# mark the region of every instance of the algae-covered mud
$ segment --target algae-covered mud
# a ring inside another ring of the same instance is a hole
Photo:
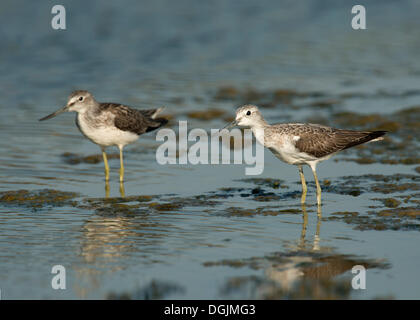
[[[307,6],[277,1],[203,2],[163,0],[123,7],[115,3],[71,1],[67,31],[60,33],[49,28],[51,6],[28,2],[16,8],[8,3],[0,4],[0,20],[9,26],[2,42],[0,84],[0,284],[1,299],[398,299],[419,299],[420,229],[420,62],[418,58],[419,3],[407,0],[396,3],[368,2],[368,29],[354,32],[350,25],[351,2],[307,1]],[[100,149],[78,133],[73,114],[64,114],[44,124],[36,120],[62,106],[72,89],[89,89],[99,101],[117,101],[141,108],[164,107],[169,127],[178,135],[178,120],[188,121],[188,128],[219,129],[233,119],[237,107],[247,102],[258,105],[267,122],[311,122],[348,129],[388,130],[384,140],[345,150],[317,167],[323,193],[321,211],[316,206],[315,185],[309,168],[304,168],[308,184],[307,206],[300,205],[301,187],[297,168],[280,162],[266,149],[263,174],[256,176],[245,176],[245,164],[194,165],[158,165],[155,152],[161,143],[151,132],[124,149],[125,183],[118,183],[119,156],[117,148],[107,150],[111,171],[109,184],[104,181],[104,167]],[[66,269],[66,290],[54,290],[51,285],[53,267],[59,265]],[[353,286],[354,266],[365,268],[366,289],[358,289]]]

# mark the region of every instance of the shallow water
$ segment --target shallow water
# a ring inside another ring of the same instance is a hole
[[[418,145],[420,85],[418,4],[414,1],[400,1],[396,4],[371,1],[368,8],[368,30],[354,32],[350,27],[351,2],[313,1],[297,4],[292,1],[241,1],[241,5],[224,1],[199,3],[184,1],[106,3],[74,1],[64,2],[67,12],[67,31],[55,31],[50,28],[52,2],[2,2],[0,8],[2,43],[0,50],[0,151],[0,286],[2,299],[157,298],[251,298],[264,299],[323,298],[366,299],[377,298],[420,299],[417,270],[420,260],[417,244],[420,238],[419,209],[420,186]],[[301,208],[298,169],[280,162],[266,150],[264,173],[257,177],[245,176],[245,165],[157,165],[155,133],[142,136],[137,143],[125,148],[125,198],[120,198],[118,178],[119,159],[111,159],[110,199],[105,199],[103,163],[70,163],[64,154],[70,152],[81,158],[99,154],[99,148],[82,137],[75,126],[73,113],[40,123],[36,120],[62,106],[71,90],[79,88],[91,90],[99,101],[116,101],[139,107],[166,106],[165,114],[172,117],[170,127],[177,131],[177,121],[187,119],[189,128],[221,128],[233,115],[236,107],[244,103],[257,103],[268,122],[309,121],[349,128],[380,128],[392,131],[385,141],[346,151],[319,165],[318,172],[323,188],[322,217],[317,217],[314,183],[309,168],[304,168],[309,185],[306,211]],[[66,266],[67,290],[51,289],[52,265]],[[351,289],[352,267],[361,264],[367,268],[366,290]],[[221,109],[223,116],[202,120],[191,112]]]

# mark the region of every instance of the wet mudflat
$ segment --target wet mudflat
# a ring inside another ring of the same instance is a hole
[[[388,115],[404,129],[393,130],[383,142],[360,147],[346,151],[320,166],[324,204],[319,216],[315,204],[315,186],[308,174],[309,194],[307,206],[300,206],[300,188],[296,168],[280,163],[267,152],[264,177],[245,177],[243,166],[214,169],[210,166],[151,166],[160,179],[146,172],[154,155],[154,147],[145,148],[138,153],[135,146],[128,148],[128,180],[125,184],[126,197],[118,195],[117,169],[118,157],[110,156],[114,174],[111,180],[112,195],[105,198],[102,162],[99,154],[56,153],[51,169],[65,171],[70,183],[59,177],[32,177],[32,189],[23,189],[29,182],[17,184],[15,189],[3,189],[0,193],[2,224],[2,246],[15,248],[3,251],[2,268],[12,270],[10,280],[31,266],[27,281],[34,282],[33,289],[23,292],[18,287],[8,291],[11,297],[18,297],[71,298],[145,299],[162,298],[255,298],[259,299],[308,298],[383,298],[416,297],[416,284],[407,279],[407,272],[415,272],[412,263],[406,263],[400,248],[414,260],[418,259],[415,242],[420,232],[420,176],[418,172],[419,159],[415,151],[418,144],[413,118],[418,116],[415,108],[410,108],[411,117],[396,118],[407,110]],[[69,289],[59,295],[41,283],[50,277],[49,269],[54,263],[68,266]],[[368,270],[369,290],[357,291],[351,288],[352,267],[360,264]],[[353,113],[348,127],[384,129],[388,122],[383,115],[357,124]],[[325,119],[334,126],[337,120],[335,107],[330,107]],[[412,290],[409,295],[394,286],[401,280]],[[76,186],[94,185],[96,196],[89,190],[79,191]],[[282,103],[282,110],[294,109],[291,101]],[[220,182],[206,178],[207,174],[223,177]],[[207,182],[195,187],[196,179]],[[207,123],[210,119],[205,116],[200,121]],[[139,170],[136,157],[142,159]],[[93,176],[85,177],[90,170]]]
[[[92,33],[98,46],[112,45],[120,52],[133,46],[138,49],[138,57],[128,52],[125,61],[116,62],[114,50],[104,50],[104,64],[94,55],[65,51],[74,48],[72,40],[90,42],[72,29],[60,45],[50,44],[74,63],[59,68],[50,66],[55,51],[44,52],[31,40],[22,40],[23,47],[36,49],[51,59],[28,57],[23,49],[14,48],[12,39],[7,39],[3,54],[16,64],[12,79],[30,82],[23,90],[10,90],[9,78],[0,77],[3,100],[0,111],[0,286],[3,298],[62,299],[96,298],[103,299],[220,298],[225,299],[323,299],[420,298],[418,271],[420,260],[420,156],[419,152],[420,102],[420,67],[417,57],[416,35],[406,30],[418,30],[418,20],[410,20],[410,9],[393,17],[399,24],[385,36],[373,26],[385,24],[387,13],[378,4],[372,11],[371,34],[357,35],[341,26],[334,18],[348,8],[331,7],[327,15],[314,13],[309,20],[303,8],[290,6],[287,13],[273,1],[260,5],[248,3],[240,7],[207,8],[212,20],[200,19],[200,25],[193,22],[201,13],[186,1],[173,8],[148,7],[121,13],[112,24],[118,29],[122,22],[144,14],[138,34],[138,42],[118,40],[100,22]],[[41,125],[37,119],[56,109],[75,85],[91,90],[100,101],[113,100],[140,107],[166,106],[165,114],[170,120],[168,127],[178,133],[178,120],[187,120],[189,128],[220,128],[233,118],[235,108],[244,103],[256,103],[268,122],[310,122],[350,129],[389,130],[385,140],[347,150],[319,165],[318,173],[323,191],[323,210],[317,213],[314,183],[309,169],[305,168],[308,185],[307,206],[300,206],[300,186],[297,168],[282,163],[266,150],[264,173],[259,176],[245,176],[245,165],[158,165],[154,151],[159,145],[154,134],[148,134],[125,150],[125,197],[121,197],[118,176],[118,149],[108,151],[111,170],[110,196],[106,197],[102,158],[98,147],[83,138],[74,124],[74,115],[65,114]],[[249,35],[254,49],[240,54],[234,50],[242,43],[233,22],[235,17],[249,17],[250,12],[258,13],[258,21],[271,21],[271,28],[255,23]],[[51,267],[58,264],[67,267],[67,290],[51,290]],[[366,290],[354,290],[351,285],[354,265],[363,265],[367,271]],[[292,14],[298,18],[293,32],[277,21]],[[143,10],[158,13],[162,24],[151,29],[149,20]],[[35,23],[36,37],[54,42],[54,36]],[[156,42],[169,28],[165,21],[172,21],[175,38]],[[225,30],[226,38],[213,39],[211,30]],[[43,72],[36,81],[27,80],[27,74],[38,73],[41,66]],[[29,60],[25,66],[12,59],[12,55]],[[107,4],[101,13],[115,11],[114,5]],[[86,72],[86,66],[103,65],[95,71]],[[219,21],[219,9],[229,16]],[[337,28],[322,28],[330,20]],[[111,73],[112,87],[103,77]],[[290,43],[287,48],[281,45],[279,38]],[[358,49],[362,54],[350,55],[351,49]],[[150,49],[139,50],[146,40]],[[205,64],[195,56],[206,56]],[[415,5],[406,0],[406,9]],[[165,52],[159,57],[153,52]]]

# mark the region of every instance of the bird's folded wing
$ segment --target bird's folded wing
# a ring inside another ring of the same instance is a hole
[[[152,109],[140,110],[136,110],[141,113],[145,116],[145,117],[153,119],[155,119],[158,114],[165,108],[162,107],[160,108]]]
[[[307,127],[304,132],[300,132],[295,135],[300,137],[296,139],[295,146],[298,150],[319,158],[324,157],[336,152],[355,146],[372,140],[384,134],[384,132],[357,131],[336,129],[322,126],[317,127]]]
[[[143,110],[135,110],[123,105],[119,105],[114,107],[113,113],[115,114],[114,123],[117,128],[124,131],[129,131],[137,134],[141,134],[155,129],[161,126],[162,122],[157,119],[155,120],[151,118],[156,112],[157,109]]]

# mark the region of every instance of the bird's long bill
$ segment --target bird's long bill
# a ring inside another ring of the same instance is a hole
[[[224,126],[221,130],[225,129],[229,129],[237,125],[237,121],[235,120],[233,121],[225,126],[225,128]]]
[[[50,119],[66,111],[67,111],[67,106],[64,107],[44,117],[38,120],[41,121],[42,121]]]

